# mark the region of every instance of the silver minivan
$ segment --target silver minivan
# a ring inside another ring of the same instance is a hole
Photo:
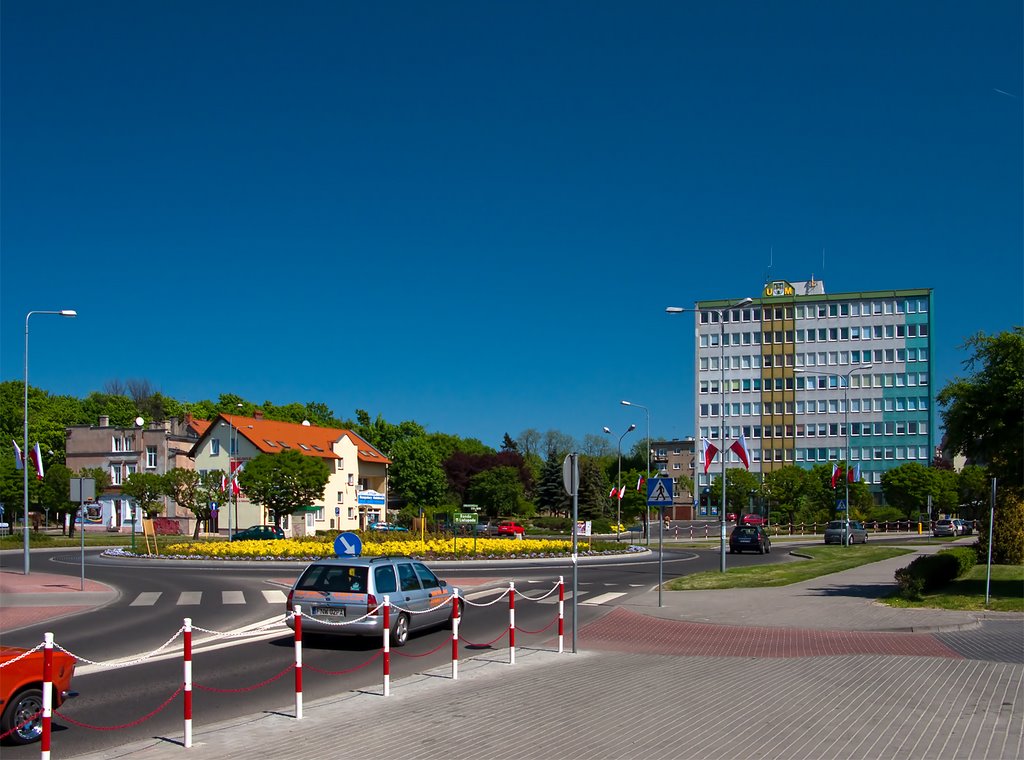
[[[294,630],[294,606],[301,605],[303,631],[318,634],[365,636],[383,636],[383,600],[388,595],[390,606],[390,638],[393,646],[399,647],[405,644],[411,631],[448,624],[453,616],[455,589],[439,578],[421,562],[402,557],[356,557],[352,558],[328,558],[316,561],[306,567],[289,592],[286,603],[287,615],[286,624]]]

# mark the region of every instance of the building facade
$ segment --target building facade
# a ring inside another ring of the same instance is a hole
[[[258,454],[274,454],[291,449],[326,462],[330,475],[323,498],[299,513],[282,517],[281,525],[290,536],[311,535],[318,530],[362,530],[373,522],[384,520],[390,460],[354,432],[346,430],[267,420],[260,416],[219,415],[212,422],[190,451],[200,475],[217,470],[229,477]],[[215,513],[214,530],[223,533],[274,521],[262,506],[250,502],[243,492],[239,492],[229,505],[219,505]]]
[[[909,461],[928,465],[935,450],[932,417],[931,329],[932,325],[932,289],[896,290],[827,294],[823,282],[812,280],[804,282],[774,281],[766,284],[758,299],[702,301],[695,304],[695,410],[698,452],[704,437],[725,454],[727,468],[744,466],[729,444],[743,436],[750,453],[750,472],[763,474],[790,464],[809,468],[817,464],[848,463],[879,501],[882,473]],[[722,467],[717,458],[706,474],[702,465],[695,473],[695,491],[709,487]]]
[[[693,494],[687,484],[694,481],[695,442],[691,436],[683,439],[663,440],[651,440],[651,457],[652,469],[661,477],[670,477],[673,482],[673,506],[664,508],[664,517],[670,520],[688,520],[695,519]]]
[[[131,530],[135,514],[131,500],[122,495],[121,486],[130,475],[137,472],[147,472],[162,475],[176,467],[192,469],[193,465],[189,452],[209,423],[188,418],[148,423],[140,419],[136,426],[111,426],[109,416],[102,415],[95,426],[73,426],[66,429],[66,466],[75,474],[86,468],[99,468],[109,476],[109,487],[97,494],[96,503],[86,505],[85,527],[102,527],[108,530]],[[164,497],[162,516],[179,521],[181,532],[189,532],[194,520],[192,511],[179,509],[172,499]],[[141,532],[141,524],[134,527]]]

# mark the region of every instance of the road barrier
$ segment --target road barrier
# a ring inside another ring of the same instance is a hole
[[[193,724],[193,690],[224,694],[234,694],[252,691],[270,685],[294,669],[294,718],[301,721],[303,715],[303,671],[308,670],[321,675],[336,676],[354,672],[382,657],[382,697],[390,695],[390,622],[393,610],[411,615],[426,613],[392,605],[387,595],[381,603],[361,617],[343,622],[316,621],[328,625],[349,625],[378,614],[383,615],[382,649],[357,666],[342,671],[329,671],[303,663],[302,605],[298,605],[279,622],[234,632],[219,632],[195,626],[191,618],[184,618],[182,626],[159,648],[128,661],[98,662],[74,653],[54,641],[54,633],[46,632],[42,642],[18,657],[0,664],[5,667],[42,648],[44,652],[42,709],[16,728],[41,720],[41,760],[50,760],[52,715],[74,726],[96,731],[117,731],[138,725],[151,719],[171,705],[179,694],[183,695],[183,748],[192,748]],[[182,683],[153,710],[129,722],[109,726],[89,725],[52,709],[52,664],[54,646],[82,663],[114,670],[140,664],[163,653],[180,637],[182,637]],[[274,630],[291,616],[294,621],[294,660],[277,673],[258,683],[235,688],[217,688],[197,682],[194,676],[193,633],[198,631],[216,638],[242,638],[265,634]],[[515,665],[516,632],[526,635],[543,634],[557,623],[557,653],[564,653],[564,579],[560,577],[551,589],[539,596],[518,595],[521,602],[540,602],[557,592],[558,603],[556,616],[541,629],[530,631],[517,627],[515,621],[516,592],[513,583],[487,603],[475,603],[455,593],[443,603],[453,605],[451,631],[452,680],[458,680],[459,642],[470,648],[489,648],[507,634],[509,638],[509,665]],[[485,644],[468,642],[460,633],[465,607],[486,607],[499,602],[508,595],[509,625],[500,636]],[[419,658],[429,656],[448,644],[447,638],[439,646],[429,651],[416,654],[395,651],[396,655]]]

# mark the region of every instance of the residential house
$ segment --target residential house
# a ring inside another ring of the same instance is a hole
[[[259,413],[252,417],[227,414],[214,419],[192,448],[191,454],[198,472],[220,471],[228,477],[255,456],[291,450],[323,460],[331,473],[323,497],[302,513],[282,518],[281,525],[291,536],[310,535],[319,530],[362,530],[373,522],[384,519],[387,495],[389,459],[353,431],[268,420]],[[220,533],[231,533],[235,530],[272,521],[272,516],[260,505],[250,502],[242,491],[234,497],[231,504],[217,509],[214,526]]]
[[[110,486],[97,496],[96,504],[87,507],[85,525],[119,531],[132,529],[133,511],[131,501],[122,495],[121,486],[130,475],[137,472],[149,472],[161,475],[176,467],[192,469],[191,449],[209,424],[189,417],[147,423],[140,418],[135,426],[111,426],[109,416],[101,415],[96,426],[80,425],[66,428],[66,465],[75,474],[86,468],[99,468],[109,474]],[[190,532],[195,517],[190,510],[179,508],[172,499],[165,497],[161,516],[178,521],[181,533]]]

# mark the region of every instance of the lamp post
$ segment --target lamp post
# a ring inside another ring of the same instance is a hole
[[[25,334],[23,404],[23,450],[22,454],[24,499],[23,503],[24,535],[24,574],[29,576],[30,570],[29,500],[28,493],[28,460],[29,452],[28,419],[29,358],[29,322],[31,315],[40,314],[56,315],[66,317],[77,317],[76,310],[34,310],[27,312],[25,320]]]
[[[228,513],[228,539],[231,540],[233,534],[232,511],[232,496],[237,519],[237,496],[233,479],[234,473],[231,466],[232,462],[232,457],[237,455],[237,431],[233,423],[233,415],[228,415],[229,436],[228,443],[228,457],[229,461],[228,472],[228,485],[229,489],[227,509]],[[236,407],[241,408],[242,404],[237,402]]]
[[[636,424],[631,424],[619,438],[617,447],[618,461],[617,490],[617,510],[616,533],[616,541],[620,540],[622,490],[621,481],[621,444],[624,436],[636,429]],[[606,434],[611,434],[611,430],[607,427],[602,428]]]
[[[850,468],[850,438],[849,415],[849,379],[852,374],[873,368],[873,364],[865,364],[851,369],[845,373],[835,375],[844,378],[843,390],[844,394],[844,413],[845,443],[844,460],[846,470]],[[849,475],[846,471],[843,477],[845,490],[844,546],[850,546],[850,521],[849,516],[850,512],[849,493]],[[812,376],[829,377],[827,373],[814,373],[799,369],[795,369],[796,373]]]
[[[666,312],[670,314],[691,313],[711,313],[717,315],[720,328],[719,344],[720,352],[720,386],[721,400],[720,407],[721,425],[720,430],[722,490],[720,508],[720,571],[724,573],[726,569],[726,477],[725,416],[725,373],[724,314],[732,309],[744,307],[752,303],[753,299],[747,297],[736,303],[722,309],[702,308],[667,307]]]
[[[651,449],[650,426],[650,416],[649,409],[645,406],[631,402],[627,400],[621,400],[620,404],[626,406],[636,407],[644,410],[646,416],[647,434],[647,451],[646,478],[650,480],[650,463]],[[646,506],[644,511],[645,517],[644,526],[646,536],[649,542],[649,510]]]

